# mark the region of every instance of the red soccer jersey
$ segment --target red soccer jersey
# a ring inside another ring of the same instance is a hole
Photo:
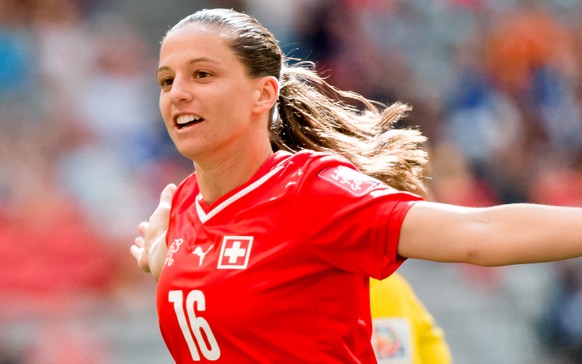
[[[383,278],[395,271],[404,260],[396,254],[401,223],[408,209],[419,197],[411,194],[399,192],[376,180],[358,172],[343,158],[321,153],[304,151],[294,154],[278,151],[260,169],[252,179],[209,206],[201,199],[195,173],[183,181],[175,193],[167,237],[168,251],[158,284],[157,304],[161,333],[172,356],[180,364],[217,361],[221,363],[372,363],[376,361],[370,342],[371,328],[368,277]]]

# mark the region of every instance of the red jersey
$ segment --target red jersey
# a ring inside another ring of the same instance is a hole
[[[377,180],[360,173],[344,158],[308,150],[294,154],[276,152],[249,181],[208,206],[200,195],[195,173],[185,179],[175,193],[167,237],[168,251],[158,284],[157,304],[161,333],[172,356],[179,364],[216,362],[223,363],[375,363],[375,358],[370,341],[371,327],[368,276],[382,279],[395,271],[404,260],[396,254],[402,220],[409,208],[420,197],[397,191]]]

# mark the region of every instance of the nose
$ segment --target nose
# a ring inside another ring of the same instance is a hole
[[[190,101],[192,98],[192,93],[190,89],[188,84],[184,78],[176,76],[173,81],[170,91],[170,98],[173,103],[181,103]]]

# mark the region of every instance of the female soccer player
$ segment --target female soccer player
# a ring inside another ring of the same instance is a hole
[[[422,201],[422,171],[426,156],[420,147],[424,139],[417,131],[395,129],[390,126],[407,112],[407,106],[398,103],[385,108],[356,94],[335,89],[310,69],[299,66],[288,66],[274,36],[250,16],[230,10],[212,8],[190,15],[171,28],[162,42],[157,77],[160,87],[160,110],[169,133],[179,152],[194,162],[194,172],[177,186],[170,185],[163,191],[160,206],[148,222],[142,223],[132,251],[140,267],[158,279],[157,304],[161,333],[176,363],[375,363],[371,342],[369,278],[388,278],[407,258],[469,263],[487,266],[558,260],[582,256],[582,209],[521,204],[482,208],[469,208]],[[167,232],[164,222],[171,202]]]

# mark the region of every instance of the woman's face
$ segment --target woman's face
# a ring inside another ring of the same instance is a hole
[[[265,124],[256,121],[256,102],[260,92],[260,79],[251,78],[243,65],[228,45],[226,35],[216,28],[197,24],[192,24],[169,33],[161,46],[157,79],[161,89],[159,104],[161,113],[170,136],[178,149],[184,156],[195,161],[203,158],[224,156],[242,149],[257,137],[258,128],[266,129]]]

